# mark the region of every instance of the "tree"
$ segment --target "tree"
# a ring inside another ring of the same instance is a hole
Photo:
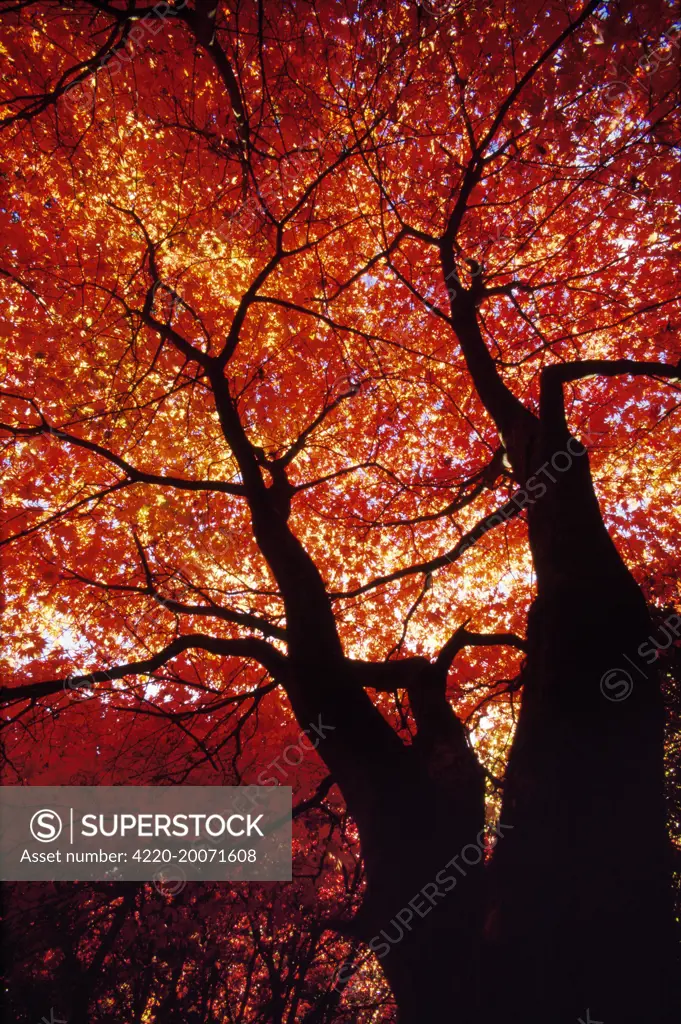
[[[673,446],[678,432],[678,28],[666,3],[456,4],[430,2],[170,4],[3,2],[8,74],[2,84],[6,143],[3,275],[8,344],[2,420],[9,490],[6,521],[8,779],[175,781],[282,779],[276,731],[320,727],[319,758],[300,770],[300,874],[312,854],[325,854],[312,888],[340,913],[315,918],[303,978],[326,934],[319,986],[292,991],[253,933],[234,956],[269,966],[269,1002],[228,1011],[236,1020],[343,1020],[357,997],[360,1020],[388,1019],[374,959],[346,989],[330,977],[333,957],[377,955],[404,1024],[439,1018],[633,1022],[677,1019],[671,851],[666,811],[660,665],[678,637]],[[197,993],[220,985],[220,960],[206,937],[188,954],[195,981],[181,982],[184,960],[169,964],[164,995],[131,996],[158,1021],[227,1019],[225,1006]],[[124,894],[108,906],[119,930],[92,960],[71,1020],[108,1019],[91,981],[115,948],[135,899]],[[84,742],[60,769],[39,744],[70,738],[69,720],[82,722]],[[655,633],[649,606],[668,612]]]

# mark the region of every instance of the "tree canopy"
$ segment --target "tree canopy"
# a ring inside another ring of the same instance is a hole
[[[548,580],[564,580],[592,513],[578,511],[557,541],[539,518],[575,474],[590,472],[604,526],[659,622],[679,608],[678,527],[680,398],[679,25],[671,3],[360,0],[185,2],[2,0],[0,305],[3,336],[0,436],[3,479],[5,782],[11,784],[284,784],[294,786],[294,882],[290,885],[190,885],[178,893],[128,886],[14,886],[8,899],[10,921],[30,915],[32,928],[12,952],[13,1009],[26,1022],[71,997],[69,1021],[389,1022],[411,1007],[365,944],[378,925],[367,908],[365,862],[380,845],[371,824],[408,751],[423,759],[469,843],[482,824],[488,861],[527,671],[529,617],[546,555]],[[678,737],[670,736],[667,769],[670,833],[679,845]],[[659,653],[663,684],[673,693],[678,654],[672,645]],[[313,753],[300,739],[318,720],[333,732]],[[593,689],[605,715],[621,712],[597,684]],[[585,540],[585,562],[601,554]],[[588,718],[591,697],[574,699]]]

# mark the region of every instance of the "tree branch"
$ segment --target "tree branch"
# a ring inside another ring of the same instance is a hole
[[[540,415],[543,422],[555,422],[566,430],[562,387],[565,383],[591,376],[601,376],[610,377],[622,375],[643,376],[666,379],[681,384],[681,360],[675,365],[652,361],[623,359],[615,360],[593,359],[589,360],[577,360],[563,364],[553,364],[541,370],[540,387]]]
[[[298,816],[313,808],[320,808],[324,799],[328,794],[335,783],[333,776],[329,773],[320,783],[317,787],[314,794],[306,800],[302,801],[293,808],[292,815],[294,819]]]
[[[438,655],[435,664],[438,673],[446,677],[450,667],[457,654],[466,646],[511,646],[523,651],[527,651],[527,642],[522,638],[512,632],[486,633],[476,633],[468,631],[465,622],[443,646]]]
[[[370,662],[348,659],[346,663],[354,682],[363,687],[390,693],[410,687],[424,671],[428,671],[432,666],[431,662],[425,657],[417,656],[392,661]]]
[[[245,493],[244,486],[217,480],[191,480],[173,476],[163,476],[146,472],[135,467],[111,451],[96,443],[75,436],[59,428],[51,426],[43,419],[43,425],[29,428],[19,428],[0,422],[0,428],[15,436],[32,437],[43,435],[54,437],[96,454],[110,462],[125,472],[130,483],[143,483],[192,491],[215,491],[243,497]]]
[[[248,118],[238,81],[226,54],[216,39],[216,22],[219,0],[196,0],[194,10],[185,5],[179,15],[191,29],[199,43],[211,57],[226,89],[235,120],[237,136],[240,143],[240,156],[244,173],[244,186],[245,186],[250,150],[250,138]]]
[[[151,675],[160,667],[186,650],[197,649],[228,657],[241,657],[259,662],[276,681],[280,681],[287,675],[288,659],[263,639],[252,638],[236,639],[232,640],[217,638],[202,634],[192,634],[179,637],[154,655],[146,659],[107,669],[60,679],[29,683],[17,686],[0,688],[0,703],[25,699],[36,699],[54,694],[65,689],[84,689],[93,687],[98,682],[112,681],[131,675]]]
[[[332,600],[352,598],[399,579],[419,573],[430,573],[455,561],[489,530],[515,516],[523,509],[524,505],[511,500],[504,505],[483,518],[470,530],[461,537],[454,547],[444,554],[428,561],[415,564],[376,578],[350,591],[333,592],[329,595]]]

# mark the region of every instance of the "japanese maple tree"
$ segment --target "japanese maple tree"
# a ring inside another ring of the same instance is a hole
[[[4,335],[0,422],[3,474],[5,782],[13,784],[285,784],[295,786],[293,886],[196,885],[176,894],[126,886],[56,886],[42,899],[35,885],[11,889],[10,919],[32,915],[31,941],[13,951],[12,1000],[19,1020],[36,1018],[36,982],[70,1000],[68,1021],[427,1022],[443,1019],[541,1022],[677,1020],[679,1004],[672,874],[678,867],[678,570],[679,296],[679,26],[671,3],[355,0],[144,3],[139,0],[3,0],[1,303]],[[673,704],[665,769],[664,691]]]

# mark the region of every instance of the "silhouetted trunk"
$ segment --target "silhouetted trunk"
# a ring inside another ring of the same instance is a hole
[[[679,1020],[670,876],[670,846],[664,810],[663,708],[658,679],[643,655],[652,630],[646,603],[605,528],[594,491],[586,450],[567,431],[562,384],[592,374],[677,374],[674,366],[598,360],[552,365],[541,370],[539,413],[530,412],[505,385],[480,331],[476,310],[482,286],[476,283],[450,294],[453,324],[479,396],[502,437],[520,493],[515,497],[526,510],[538,593],[529,615],[520,715],[505,778],[501,820],[514,828],[496,849],[490,873],[490,898],[485,930],[487,968],[494,973],[494,988],[480,998],[489,1019],[536,1024],[575,1024],[579,1021],[627,1024]],[[440,249],[445,282],[459,276],[446,238]]]
[[[278,583],[284,603],[289,657],[273,668],[303,729],[321,721],[326,728],[318,749],[340,789],[359,831],[368,884],[364,905],[348,930],[376,952],[398,1003],[400,1024],[420,1024],[444,1019],[576,1024],[578,1020],[625,1024],[671,1020],[672,939],[668,847],[663,798],[663,712],[657,678],[642,672],[624,701],[610,700],[620,692],[608,673],[636,660],[652,629],[643,597],[606,532],[592,486],[587,456],[567,431],[563,407],[562,382],[600,369],[586,364],[555,365],[542,371],[539,417],[524,407],[501,380],[476,321],[480,283],[450,291],[453,323],[478,394],[501,434],[516,479],[525,491],[538,594],[530,615],[522,710],[507,773],[501,821],[514,828],[497,848],[488,899],[481,862],[467,862],[464,848],[479,849],[484,819],[482,773],[446,698],[447,644],[433,665],[420,658],[361,669],[345,658],[328,593],[317,567],[287,524],[292,492],[283,463],[269,462],[267,486],[218,363],[208,367],[223,433],[237,460],[248,498],[255,538]],[[365,692],[365,686],[391,691],[406,686],[418,730],[412,746],[405,745]],[[459,280],[450,245],[457,226],[453,220],[441,241],[444,281]],[[604,367],[606,373],[639,372],[641,366],[622,361]],[[487,908],[485,956],[480,957],[481,923]],[[487,991],[482,970],[495,974],[495,993]],[[459,856],[469,866],[463,875],[449,863]],[[679,371],[664,365],[661,372],[674,377]]]
[[[456,1008],[464,1021],[476,1004],[472,983],[484,910],[482,893],[483,873],[484,786],[482,774],[460,724],[446,700],[443,681],[434,676],[415,680],[414,709],[419,730],[412,747],[403,744],[362,689],[345,679],[335,695],[327,675],[326,696],[318,696],[314,713],[333,726],[318,749],[342,790],[349,811],[358,826],[367,880],[366,896],[357,917],[341,930],[368,943],[377,956],[398,1004],[401,1024],[422,1024],[426,1019],[438,1019],[444,1007]],[[289,692],[300,723],[311,720],[312,710],[306,700]],[[447,865],[454,858],[459,858],[459,870]],[[461,854],[466,846],[471,847],[462,862]],[[301,688],[308,695],[312,689],[304,684]]]
[[[468,745],[466,734],[446,699],[447,664],[432,665],[424,659],[411,659],[405,674],[399,662],[382,665],[376,674],[369,666],[370,679],[357,677],[357,666],[345,658],[331,602],[318,569],[288,524],[293,489],[286,478],[284,463],[268,462],[269,485],[265,485],[260,462],[246,435],[221,367],[212,363],[209,373],[223,434],[237,460],[248,498],[254,536],[279,586],[285,609],[288,660],[275,671],[302,729],[322,725],[318,750],[343,794],[349,812],[358,827],[367,880],[366,896],[359,914],[342,929],[370,944],[377,954],[398,1002],[401,1024],[421,1024],[429,1013],[440,1018],[443,1006],[459,1005],[464,1016],[475,1003],[470,978],[474,971],[484,903],[478,890],[483,871],[476,863],[444,893],[436,878],[467,845],[476,844],[484,826],[483,774]],[[412,745],[405,745],[366,693],[366,686],[390,692],[406,686],[410,693],[418,734]],[[398,921],[387,942],[381,935]]]
[[[111,924],[101,941],[91,961],[86,969],[80,968],[76,956],[71,957],[75,973],[72,977],[71,1010],[69,1016],[69,1024],[89,1024],[93,1018],[91,1004],[96,995],[97,982],[107,957],[111,952],[128,915],[134,907],[135,895],[135,886],[129,883],[124,888],[123,901],[115,910]]]
[[[538,593],[528,620],[528,649],[520,715],[507,772],[501,818],[515,827],[494,854],[492,906],[486,927],[494,970],[500,972],[492,1019],[575,1024],[581,1018],[623,1024],[679,1020],[679,1007],[672,994],[677,985],[670,880],[670,847],[665,818],[663,760],[663,708],[657,675],[650,656],[653,629],[643,595],[618,554],[602,520],[590,476],[588,456],[567,431],[543,427],[527,469],[535,472],[549,460],[546,493],[527,509]],[[583,453],[555,459],[559,472],[549,462],[556,452]]]

